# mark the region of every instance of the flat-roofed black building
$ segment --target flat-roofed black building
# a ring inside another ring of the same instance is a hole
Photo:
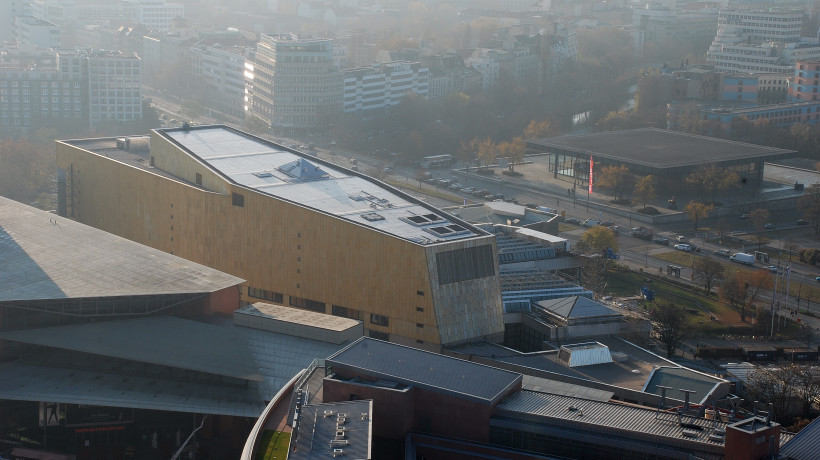
[[[750,192],[759,188],[762,182],[764,163],[795,156],[794,151],[654,128],[635,129],[527,140],[527,146],[531,149],[550,153],[550,170],[554,177],[563,176],[573,178],[577,186],[588,186],[591,162],[593,166],[593,191],[595,191],[595,175],[605,166],[625,166],[636,176],[653,175],[659,192],[678,193],[686,188],[686,177],[699,168],[711,164],[736,172],[739,177],[739,186]]]

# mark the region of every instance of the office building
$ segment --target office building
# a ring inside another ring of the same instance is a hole
[[[223,126],[206,126],[153,131],[149,150],[135,150],[114,138],[62,141],[57,144],[59,214],[246,279],[241,299],[249,304],[261,300],[364,321],[367,335],[431,349],[483,338],[500,341],[504,331],[494,236],[367,176]]]
[[[813,61],[798,61],[794,67],[794,75],[788,89],[788,99],[790,102],[811,101],[818,101],[818,88],[820,88],[820,60]]]
[[[13,39],[22,43],[29,43],[44,48],[59,48],[61,45],[61,32],[58,26],[42,19],[31,16],[17,16],[14,18]]]
[[[802,10],[774,9],[765,10],[725,10],[720,12],[717,33],[707,53],[707,62],[715,66],[715,70],[733,72],[792,73],[794,64],[798,60],[820,59],[820,45],[817,38],[804,38],[800,36],[803,14]]]
[[[399,104],[405,96],[413,94],[423,98],[427,98],[429,87],[429,70],[417,62],[395,61],[371,66],[365,66],[341,70],[344,87],[343,94],[343,111],[347,113],[389,108]]]
[[[244,98],[245,90],[244,69],[248,48],[242,47],[224,46],[218,43],[209,44],[203,43],[198,43],[189,49],[192,77],[199,85],[204,94],[208,96],[205,101],[207,107],[232,116],[242,118],[244,114]]]
[[[246,112],[264,120],[275,132],[292,133],[320,129],[327,129],[342,106],[342,75],[333,69],[333,51],[332,40],[326,39],[303,38],[293,34],[262,34],[255,52],[245,64],[246,90]]]
[[[105,51],[76,51],[62,50],[58,52],[49,49],[33,48],[22,45],[6,45],[0,52],[2,63],[0,70],[0,127],[18,127],[22,128],[45,125],[49,123],[76,123],[78,127],[87,126],[93,127],[103,122],[124,122],[142,119],[141,78],[141,61],[134,55]]]

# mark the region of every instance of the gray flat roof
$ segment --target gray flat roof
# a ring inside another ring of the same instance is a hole
[[[191,370],[253,381],[262,381],[257,366],[248,352],[248,346],[241,334],[215,325],[169,316],[155,316],[143,318],[1,332],[0,339],[75,351]]]
[[[720,383],[728,382],[726,380],[691,370],[687,368],[673,367],[661,367],[654,370],[643,391],[660,395],[661,393],[657,386],[664,386],[673,388],[666,395],[679,400],[684,400],[684,395],[678,390],[691,390],[695,392],[691,397],[692,402],[706,403],[707,398]]]
[[[454,394],[462,398],[475,400],[489,404],[497,402],[504,394],[521,381],[521,374],[417,349],[369,338],[363,337],[326,359],[327,367],[346,366],[366,375]]]
[[[343,331],[359,325],[361,322],[357,320],[310,311],[302,309],[289,307],[261,302],[256,303],[240,308],[235,313],[267,319],[324,329],[331,331]]]
[[[598,337],[597,340],[608,347],[611,353],[619,352],[627,356],[628,360],[573,368],[568,366],[560,359],[558,351],[523,353],[493,344],[482,342],[461,347],[453,350],[461,354],[472,354],[502,362],[590,381],[641,391],[655,367],[675,365],[673,363],[616,337]],[[668,395],[674,399],[678,395]]]
[[[177,128],[155,130],[159,135],[168,139],[230,182],[374,229],[423,245],[488,235],[483,231],[476,228],[383,183],[325,161],[249,135],[222,125],[193,127],[189,129]]]
[[[791,156],[795,151],[738,142],[679,132],[652,128],[615,131],[527,140],[527,144],[534,148],[561,150],[600,159],[629,163],[660,169],[688,166],[694,166],[725,161],[760,159],[766,161]]]
[[[333,449],[342,449],[344,455],[340,458],[361,459],[371,459],[373,400],[356,400],[303,406],[299,418],[296,442],[296,449],[289,452],[287,458],[291,460],[307,460],[321,458],[333,458]],[[339,414],[344,414],[344,423],[337,426]],[[335,445],[331,444],[331,440],[338,440]],[[366,413],[366,417],[361,416]]]
[[[242,283],[241,279],[65,218],[4,198],[0,196],[0,302],[9,301],[199,293],[213,292]]]

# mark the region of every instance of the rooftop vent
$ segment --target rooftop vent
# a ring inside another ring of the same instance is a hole
[[[321,180],[329,177],[328,173],[327,173],[317,166],[302,158],[285,164],[278,168],[280,171],[297,180],[304,181]]]
[[[385,219],[382,215],[375,213],[370,213],[362,214],[361,217],[368,221],[373,222],[382,220],[386,220]]]
[[[559,353],[559,359],[567,363],[568,367],[575,367],[598,364],[613,363],[609,350],[607,346],[597,342],[590,342],[588,343],[573,344],[561,346]]]
[[[435,214],[425,214],[423,215],[412,215],[404,217],[403,219],[416,226],[421,226],[434,223],[443,223],[447,221],[444,218]]]
[[[271,172],[265,171],[261,172],[254,172],[253,175],[259,178],[266,178],[271,177],[273,176]]]

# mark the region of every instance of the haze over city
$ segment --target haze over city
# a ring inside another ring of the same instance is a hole
[[[0,5],[0,460],[375,458],[379,459],[816,459],[820,446],[820,341],[820,0],[1,0]]]

